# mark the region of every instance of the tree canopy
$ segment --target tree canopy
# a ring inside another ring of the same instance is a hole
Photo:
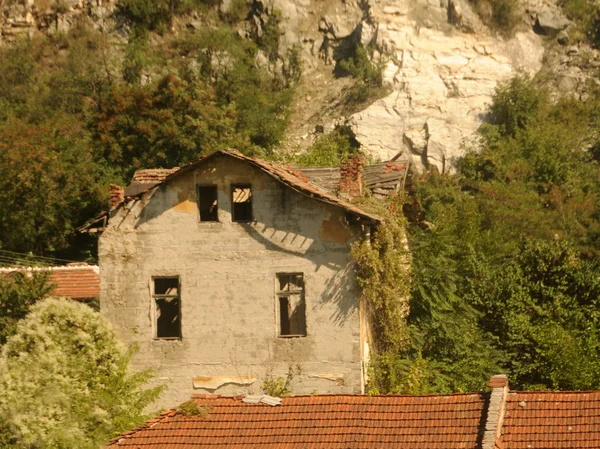
[[[411,258],[411,289],[408,322],[411,337],[409,342],[393,354],[386,353],[380,371],[385,375],[375,387],[380,391],[417,393],[471,391],[485,388],[490,375],[502,372],[508,375],[515,389],[600,389],[598,307],[600,255],[598,248],[600,173],[596,149],[598,143],[596,134],[599,106],[593,97],[584,102],[568,98],[555,100],[534,80],[518,76],[498,88],[486,123],[480,130],[481,145],[458,161],[456,175],[424,174],[415,185],[415,197],[405,207],[411,218],[408,235]]]

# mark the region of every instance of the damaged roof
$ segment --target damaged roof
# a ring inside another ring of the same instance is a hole
[[[292,189],[300,193],[321,201],[336,205],[362,218],[375,222],[380,222],[383,218],[367,212],[333,194],[328,192],[316,184],[310,181],[308,177],[304,176],[300,170],[290,168],[271,162],[247,156],[233,149],[227,149],[218,151],[174,170],[169,174],[163,177],[162,181],[158,182],[146,183],[146,177],[143,183],[149,186],[143,190],[140,190],[133,194],[126,192],[126,197],[135,197],[141,195],[150,189],[168,182],[175,177],[195,168],[210,159],[218,155],[226,155],[247,162],[263,171]],[[158,173],[154,173],[159,175],[158,170],[152,170]],[[133,193],[133,189],[128,191]]]
[[[481,419],[485,404],[484,396],[478,393],[438,396],[369,396],[345,395],[300,396],[283,398],[280,406],[244,403],[241,397],[228,398],[210,395],[194,400],[205,413],[201,416],[186,416],[176,410],[167,411],[136,429],[113,439],[107,446],[111,448],[195,448],[264,449],[268,448],[289,449],[356,449],[389,448],[416,449],[474,449],[478,447]]]

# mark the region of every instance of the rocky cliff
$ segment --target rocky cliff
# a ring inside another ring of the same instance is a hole
[[[518,73],[535,74],[543,70],[557,91],[585,96],[586,66],[598,66],[598,52],[584,46],[569,45],[569,23],[553,0],[522,0],[523,23],[508,37],[490,31],[465,0],[252,0],[252,12],[239,27],[239,34],[249,36],[261,33],[267,16],[276,12],[281,20],[281,51],[294,46],[302,50],[303,78],[298,89],[292,121],[282,149],[289,151],[303,150],[320,132],[327,132],[340,123],[348,125],[365,151],[384,161],[401,154],[410,157],[415,167],[436,167],[440,171],[448,170],[456,156],[460,156],[471,143],[475,132],[482,122],[496,85]],[[0,0],[2,43],[10,43],[19,35],[41,33],[52,34],[68,31],[78,20],[85,20],[95,28],[117,36],[127,32],[114,20],[115,0]],[[334,76],[336,66],[356,44],[369,48],[371,59],[384,65],[384,80],[388,88],[384,97],[376,99],[357,112],[350,113],[340,105],[351,80]],[[197,14],[192,17],[181,17],[172,25],[174,34],[183,28],[206,26]],[[223,0],[215,7],[225,12],[231,6],[231,0]]]

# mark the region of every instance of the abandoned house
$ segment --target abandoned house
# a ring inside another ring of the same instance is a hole
[[[291,374],[293,393],[363,393],[369,351],[368,322],[359,300],[360,296],[351,261],[350,244],[368,234],[381,220],[318,186],[310,177],[326,176],[329,183],[336,179],[342,194],[355,195],[363,186],[361,163],[351,161],[339,170],[319,169],[303,173],[228,150],[215,153],[178,169],[140,171],[125,191],[113,185],[111,211],[87,228],[101,233],[99,240],[100,306],[124,342],[140,348],[133,360],[135,368],[154,368],[158,382],[169,387],[160,405],[171,405],[186,400],[192,392],[230,394],[260,392],[265,379]],[[382,163],[370,185],[387,193],[397,188],[406,171]]]

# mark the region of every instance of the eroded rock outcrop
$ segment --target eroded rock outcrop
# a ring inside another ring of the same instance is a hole
[[[283,56],[290,47],[301,48],[304,75],[287,141],[281,146],[290,151],[306,148],[315,137],[341,124],[349,125],[363,148],[377,159],[387,160],[402,152],[410,157],[416,167],[436,167],[441,171],[448,170],[454,158],[462,155],[480,125],[497,84],[519,73],[535,74],[541,69],[547,72],[557,93],[585,96],[585,84],[596,79],[586,73],[584,64],[596,69],[600,64],[600,56],[597,51],[570,43],[571,25],[554,0],[523,0],[524,25],[509,39],[492,34],[465,0],[248,0],[251,12],[237,28],[241,37],[254,38],[262,32],[270,14],[277,14],[281,29],[280,52]],[[113,13],[118,0],[0,0],[0,43],[10,43],[23,34],[67,32],[80,18],[104,32],[122,34],[127,32],[115,22]],[[348,58],[356,44],[369,49],[374,62],[385,61],[384,80],[390,87],[390,93],[354,114],[343,107],[344,94],[353,82],[347,78],[335,78],[334,73],[339,61]],[[190,27],[197,29],[207,26],[203,18],[196,17],[175,22],[174,33]],[[221,0],[218,7],[222,12],[231,6],[231,0]]]

